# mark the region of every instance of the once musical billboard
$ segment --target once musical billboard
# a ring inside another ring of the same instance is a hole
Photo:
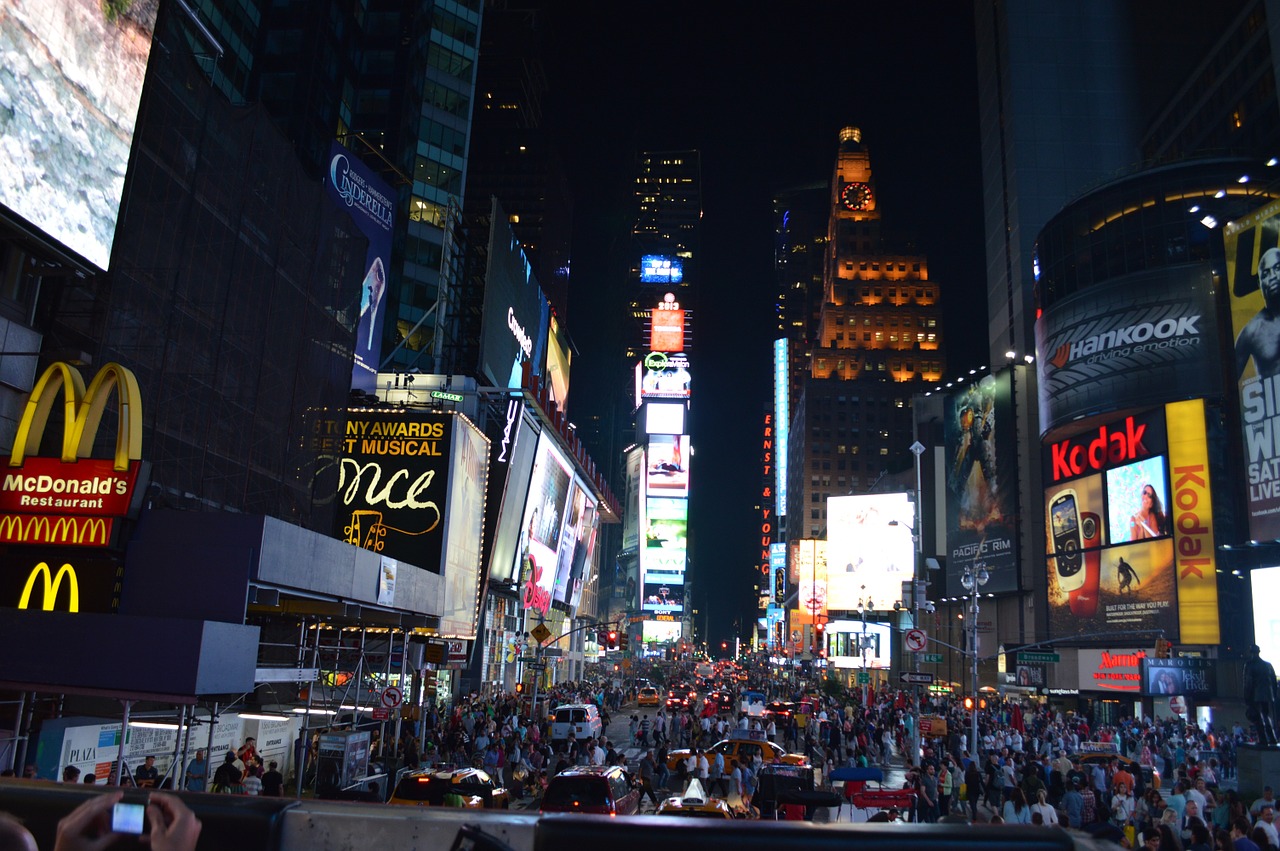
[[[906,492],[858,496],[830,497],[827,502],[827,609],[833,611],[857,611],[863,603],[872,611],[892,610],[894,602],[902,599],[902,583],[914,579],[915,551],[912,539],[913,505]]]

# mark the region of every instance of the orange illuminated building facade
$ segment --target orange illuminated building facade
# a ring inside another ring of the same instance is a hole
[[[871,491],[884,476],[912,468],[912,396],[936,387],[946,368],[939,285],[929,278],[927,257],[890,247],[881,234],[881,215],[870,155],[858,128],[846,127],[840,132],[838,150],[830,184],[821,299],[810,297],[806,362],[801,365],[800,395],[793,400],[789,452],[787,539],[826,537],[826,498]]]

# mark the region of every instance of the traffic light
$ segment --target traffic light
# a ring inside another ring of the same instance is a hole
[[[1165,639],[1158,639],[1156,643],[1156,658],[1161,659],[1166,659],[1170,658],[1171,654],[1172,643]]]
[[[524,690],[524,683],[519,681],[516,685],[516,694],[523,694]]]
[[[618,648],[624,651],[628,650],[629,644],[629,637],[627,633],[623,632],[618,635]]]
[[[984,697],[979,700],[979,708],[985,710],[987,707],[987,703]]]
[[[607,647],[610,649],[616,649],[618,646],[618,631],[610,629],[607,634]]]
[[[968,696],[964,698],[964,709],[967,711],[971,711],[974,707],[974,700],[972,696]]]

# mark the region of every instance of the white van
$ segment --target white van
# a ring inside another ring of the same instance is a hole
[[[577,741],[581,742],[587,739],[601,736],[603,731],[602,721],[597,707],[593,704],[573,704],[560,706],[555,709],[552,727],[552,740],[556,742],[565,741],[572,730]]]

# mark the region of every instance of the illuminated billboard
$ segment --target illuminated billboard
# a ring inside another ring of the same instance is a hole
[[[826,615],[828,594],[827,581],[828,568],[827,551],[827,541],[816,539],[800,539],[789,543],[789,583],[798,589],[798,607],[794,623],[812,623],[817,617]]]
[[[784,338],[774,341],[773,360],[775,443],[774,489],[775,511],[778,516],[787,516],[787,497],[789,426],[790,419],[789,402],[788,340]]]
[[[625,504],[623,508],[622,538],[621,547],[622,551],[633,551],[638,548],[640,535],[641,487],[644,476],[645,447],[641,446],[632,446],[626,453],[627,488]]]
[[[473,638],[476,633],[477,606],[486,495],[487,491],[489,442],[482,432],[463,416],[454,416],[453,450],[451,455],[444,549],[443,598],[440,610],[439,633],[444,636]]]
[[[677,257],[665,255],[643,255],[640,260],[640,283],[647,284],[680,284],[683,280],[683,261]]]
[[[549,357],[547,350],[547,333],[550,328],[550,311],[548,302],[503,209],[494,198],[491,209],[491,220],[481,322],[480,347],[481,370],[494,386],[520,388],[524,363],[529,362],[534,375],[540,375]]]
[[[333,534],[351,544],[439,574],[444,540],[444,512],[448,503],[454,415],[445,413],[415,414],[387,411],[348,411],[346,450],[341,457]]]
[[[1232,323],[1235,334],[1235,371],[1239,392],[1247,485],[1247,503],[1250,540],[1267,541],[1280,539],[1280,479],[1276,474],[1280,452],[1280,407],[1277,403],[1277,375],[1280,371],[1280,359],[1275,355],[1276,314],[1280,309],[1280,202],[1272,202],[1250,215],[1227,225],[1223,232]]]
[[[949,589],[958,589],[965,568],[984,563],[991,577],[984,590],[995,593],[1018,590],[1018,577],[1014,533],[1016,525],[1016,447],[1011,389],[1012,370],[998,375],[989,375],[947,396],[944,405],[944,460],[946,472],[947,578]]]
[[[834,611],[857,611],[864,602],[872,611],[892,610],[894,602],[902,600],[902,582],[914,579],[915,553],[911,531],[914,521],[913,505],[906,493],[832,497],[827,500],[827,549],[828,575],[827,608]]]
[[[685,420],[686,408],[683,402],[671,402],[667,403],[649,402],[644,407],[644,432],[648,435],[682,435],[686,433],[686,425]]]
[[[641,558],[641,566],[646,576],[651,573],[670,574],[684,573],[686,562],[688,527],[688,500],[658,497],[647,497],[645,501],[645,516],[646,526]]]
[[[5,73],[0,76],[0,99],[4,105],[4,168],[0,170],[0,204],[99,268],[108,268],[131,149],[139,102],[151,47],[158,3],[117,4],[122,10],[112,13],[108,4],[75,0],[5,0],[0,17],[0,50],[5,58]]]
[[[825,639],[829,662],[833,667],[847,669],[889,669],[891,661],[891,631],[889,625],[873,622],[865,623],[860,620],[832,620],[826,626]]]
[[[563,527],[557,559],[557,566],[553,588],[553,598],[556,602],[567,603],[572,592],[572,576],[575,566],[575,562],[580,544],[582,551],[580,557],[585,558],[587,541],[583,538],[584,522],[589,521],[585,510],[590,496],[582,482],[575,479],[572,489],[572,494],[568,502],[568,513]],[[579,561],[576,566],[580,576],[582,565]]]
[[[572,466],[557,446],[549,432],[543,432],[539,439],[522,526],[522,538],[519,553],[521,560],[519,569],[522,605],[545,616],[551,608],[561,539],[573,477]]]
[[[654,434],[650,436],[648,445],[646,475],[646,486],[648,493],[661,496],[687,497],[689,492],[689,473],[687,460],[689,452],[689,437],[684,435]]]
[[[780,607],[785,601],[787,590],[786,543],[771,543],[769,547],[769,565],[771,575],[769,585],[772,602]]]
[[[664,302],[650,311],[650,350],[654,352],[680,353],[685,351],[685,312],[674,299],[673,294],[668,293],[664,298]]]
[[[690,395],[690,384],[689,361],[685,354],[655,351],[647,354],[641,364],[637,365],[637,374],[636,405],[639,406],[643,400],[655,398],[688,399]]]
[[[532,425],[522,417],[522,402],[508,399],[507,417],[501,437],[494,440],[493,453],[496,457],[493,466],[495,472],[506,467],[505,488],[500,480],[494,479],[492,491],[501,494],[499,512],[489,554],[489,581],[510,583],[518,580],[516,551],[522,536],[521,530],[534,461],[538,436]]]
[[[1249,574],[1252,596],[1254,643],[1259,646],[1261,659],[1280,659],[1280,608],[1275,604],[1280,598],[1280,566],[1253,569]]]
[[[1131,416],[1049,444],[1045,458],[1045,496],[1049,618],[1050,633],[1055,637],[1088,637],[1097,633],[1130,630],[1165,630],[1165,636],[1176,640],[1178,633],[1173,529],[1169,513],[1169,484],[1164,411],[1158,410]]]
[[[567,408],[567,396],[569,389],[570,370],[572,353],[567,333],[558,317],[551,314],[546,347],[547,353],[544,374],[550,389],[551,397],[562,411]]]
[[[1064,298],[1045,310],[1035,323],[1036,355],[1041,435],[1078,419],[1117,410],[1161,404],[1175,398],[1217,396],[1222,390],[1215,302],[1214,271],[1206,264],[1186,264],[1141,271],[1109,279],[1105,287],[1091,287]]]
[[[681,623],[677,620],[645,620],[643,624],[642,639],[645,644],[654,643],[666,644],[678,641],[681,636]]]
[[[325,173],[325,188],[334,204],[344,211],[368,241],[363,264],[360,310],[355,339],[351,387],[369,392],[377,390],[377,376],[381,357],[383,328],[388,310],[388,271],[390,267],[395,193],[380,176],[338,142],[332,141],[330,147],[328,167]]]

